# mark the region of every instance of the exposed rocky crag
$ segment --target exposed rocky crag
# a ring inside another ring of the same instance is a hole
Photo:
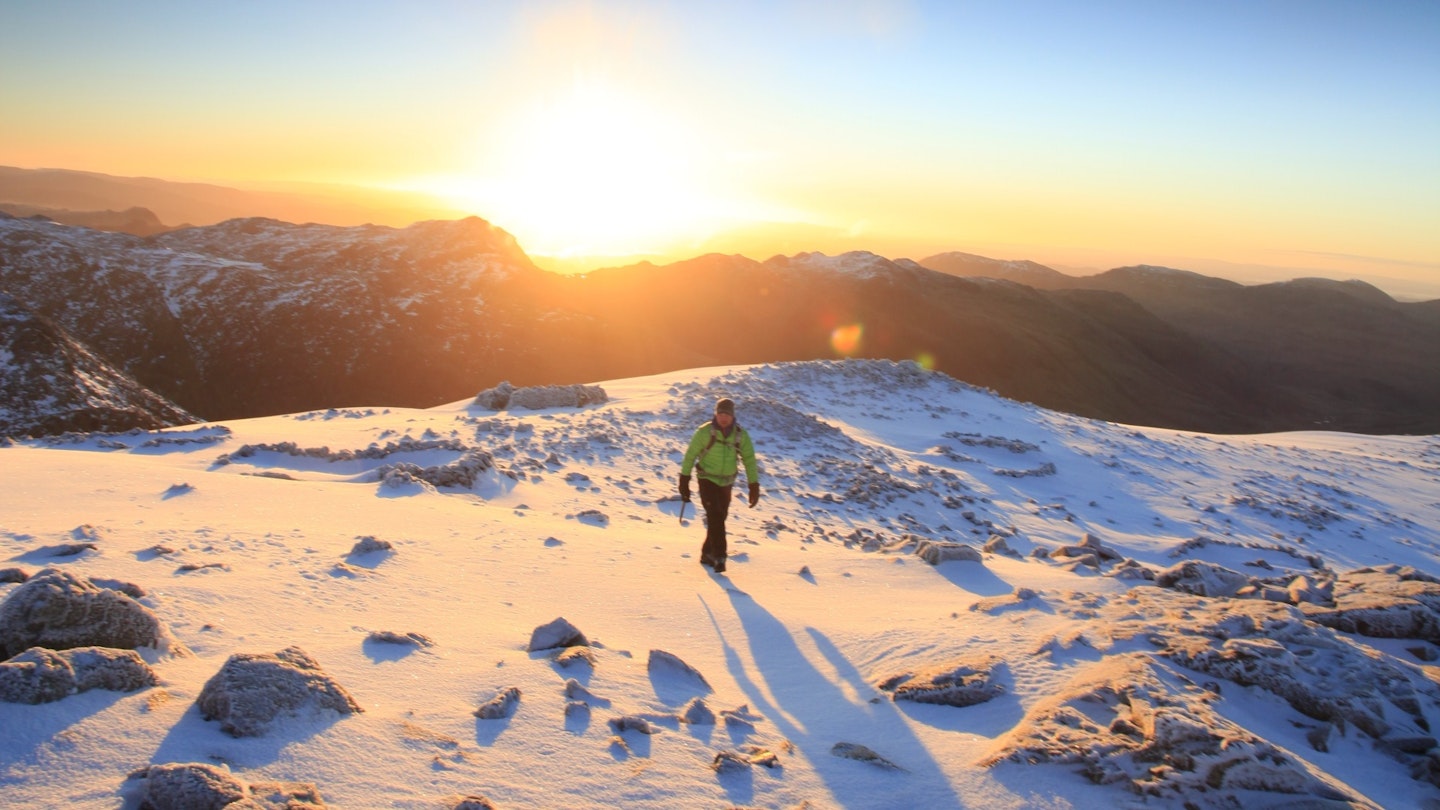
[[[75,431],[119,431],[154,428],[197,421],[182,408],[136,381],[130,374],[98,356],[51,319],[35,313],[4,291],[0,291],[0,435],[45,435]]]
[[[1147,284],[1084,283],[1025,267],[1025,283],[965,278],[865,253],[776,257],[765,262],[715,254],[660,267],[644,264],[564,278],[537,268],[509,234],[477,218],[406,227],[299,225],[255,217],[142,237],[0,215],[0,287],[68,332],[80,344],[194,415],[222,419],[362,404],[429,406],[461,399],[505,381],[516,386],[543,386],[651,374],[675,368],[855,356],[925,359],[944,372],[1020,400],[1111,421],[1215,432],[1272,431],[1315,427],[1378,432],[1440,432],[1433,404],[1440,389],[1440,362],[1427,347],[1440,346],[1440,310],[1318,284],[1247,288],[1190,274],[1139,274]],[[688,306],[697,288],[707,290],[705,307]]]

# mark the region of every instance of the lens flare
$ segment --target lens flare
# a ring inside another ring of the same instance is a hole
[[[928,352],[922,352],[916,356],[915,360],[925,371],[933,371],[935,368],[935,359],[934,355]]]
[[[852,356],[859,351],[863,336],[863,324],[850,324],[838,327],[832,331],[830,340],[832,348],[837,354],[847,357]]]

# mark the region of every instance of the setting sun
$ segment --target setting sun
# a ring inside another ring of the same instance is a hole
[[[704,145],[674,117],[601,82],[577,79],[565,94],[536,101],[510,116],[499,132],[477,146],[474,166],[461,175],[427,181],[428,189],[445,195],[457,206],[478,212],[515,234],[533,255],[558,257],[652,254],[701,235],[705,222],[719,213],[720,205],[711,197],[696,154]]]

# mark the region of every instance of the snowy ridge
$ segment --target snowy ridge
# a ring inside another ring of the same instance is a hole
[[[50,433],[68,430],[126,430],[132,428],[154,428],[197,421],[179,407],[148,390],[128,375],[95,355],[54,323],[30,311],[7,293],[0,291],[0,436]]]
[[[375,379],[424,397],[426,384],[450,390],[443,376],[422,372],[427,366],[481,363],[492,334],[506,334],[511,313],[491,301],[497,284],[514,293],[541,275],[507,233],[476,218],[450,222],[424,222],[402,229],[374,226],[345,228],[245,218],[145,239],[32,220],[0,219],[0,285],[37,311],[46,313],[98,354],[200,413],[283,412],[294,399],[351,401],[344,391]],[[400,348],[433,341],[444,344],[439,351],[417,352]]]
[[[27,509],[0,513],[0,597],[7,605],[45,567],[136,595],[189,655],[140,648],[157,685],[84,691],[38,705],[0,702],[0,800],[15,806],[135,807],[182,763],[200,763],[252,787],[277,784],[335,807],[502,807],[1038,807],[1433,806],[1440,799],[1432,728],[1440,719],[1440,582],[1440,438],[1307,433],[1226,437],[1131,427],[1048,412],[901,362],[852,361],[713,368],[599,383],[608,400],[584,407],[496,411],[469,401],[427,410],[356,407],[137,434],[79,434],[0,447],[0,492]],[[764,496],[757,508],[731,507],[729,574],[713,576],[699,566],[698,503],[682,511],[674,485],[684,441],[720,396],[731,396],[760,453]],[[195,702],[234,655],[328,679],[359,711],[304,704],[268,723],[206,717]]]
[[[297,225],[265,218],[235,219],[213,226],[175,231],[156,238],[155,242],[173,249],[215,256],[224,256],[299,274],[343,261],[345,267],[372,272],[403,274],[424,265],[430,273],[438,271],[458,282],[471,274],[493,275],[503,280],[517,261],[528,264],[512,235],[474,217],[453,222],[439,221],[419,222],[405,228],[372,225],[349,227],[315,224]]]
[[[902,259],[894,261],[866,251],[852,251],[832,257],[818,252],[801,253],[791,257],[776,257],[766,263],[805,272],[839,274],[859,279],[868,279],[890,276],[899,267],[910,269],[924,269],[910,260]]]

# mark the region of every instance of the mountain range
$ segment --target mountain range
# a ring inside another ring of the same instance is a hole
[[[372,222],[392,224],[458,216],[458,212],[423,194],[358,187],[310,183],[292,184],[279,189],[244,189],[208,183],[171,181],[148,177],[123,177],[100,173],[56,168],[32,169],[0,165],[0,211],[19,216],[40,214],[62,222],[144,235],[182,227],[187,223],[203,225],[255,215],[295,221],[356,225]]]
[[[211,421],[352,405],[431,406],[501,383],[544,385],[653,374],[669,369],[852,356],[914,360],[1009,397],[1080,415],[1133,424],[1220,433],[1265,432],[1319,428],[1371,433],[1440,433],[1440,304],[1400,302],[1364,283],[1305,280],[1249,287],[1180,270],[1137,266],[1079,278],[1039,265],[950,253],[910,262],[857,252],[836,256],[806,253],[761,260],[716,254],[661,266],[644,263],[567,277],[538,268],[509,234],[478,218],[420,222],[408,227],[305,225],[249,217],[143,236],[59,224],[47,218],[0,217],[0,288],[76,345],[153,392],[162,424],[183,412]],[[49,432],[59,421],[7,411],[6,433]],[[11,402],[37,401],[23,374],[10,371],[6,388]],[[78,396],[58,409],[109,408],[105,400]]]

